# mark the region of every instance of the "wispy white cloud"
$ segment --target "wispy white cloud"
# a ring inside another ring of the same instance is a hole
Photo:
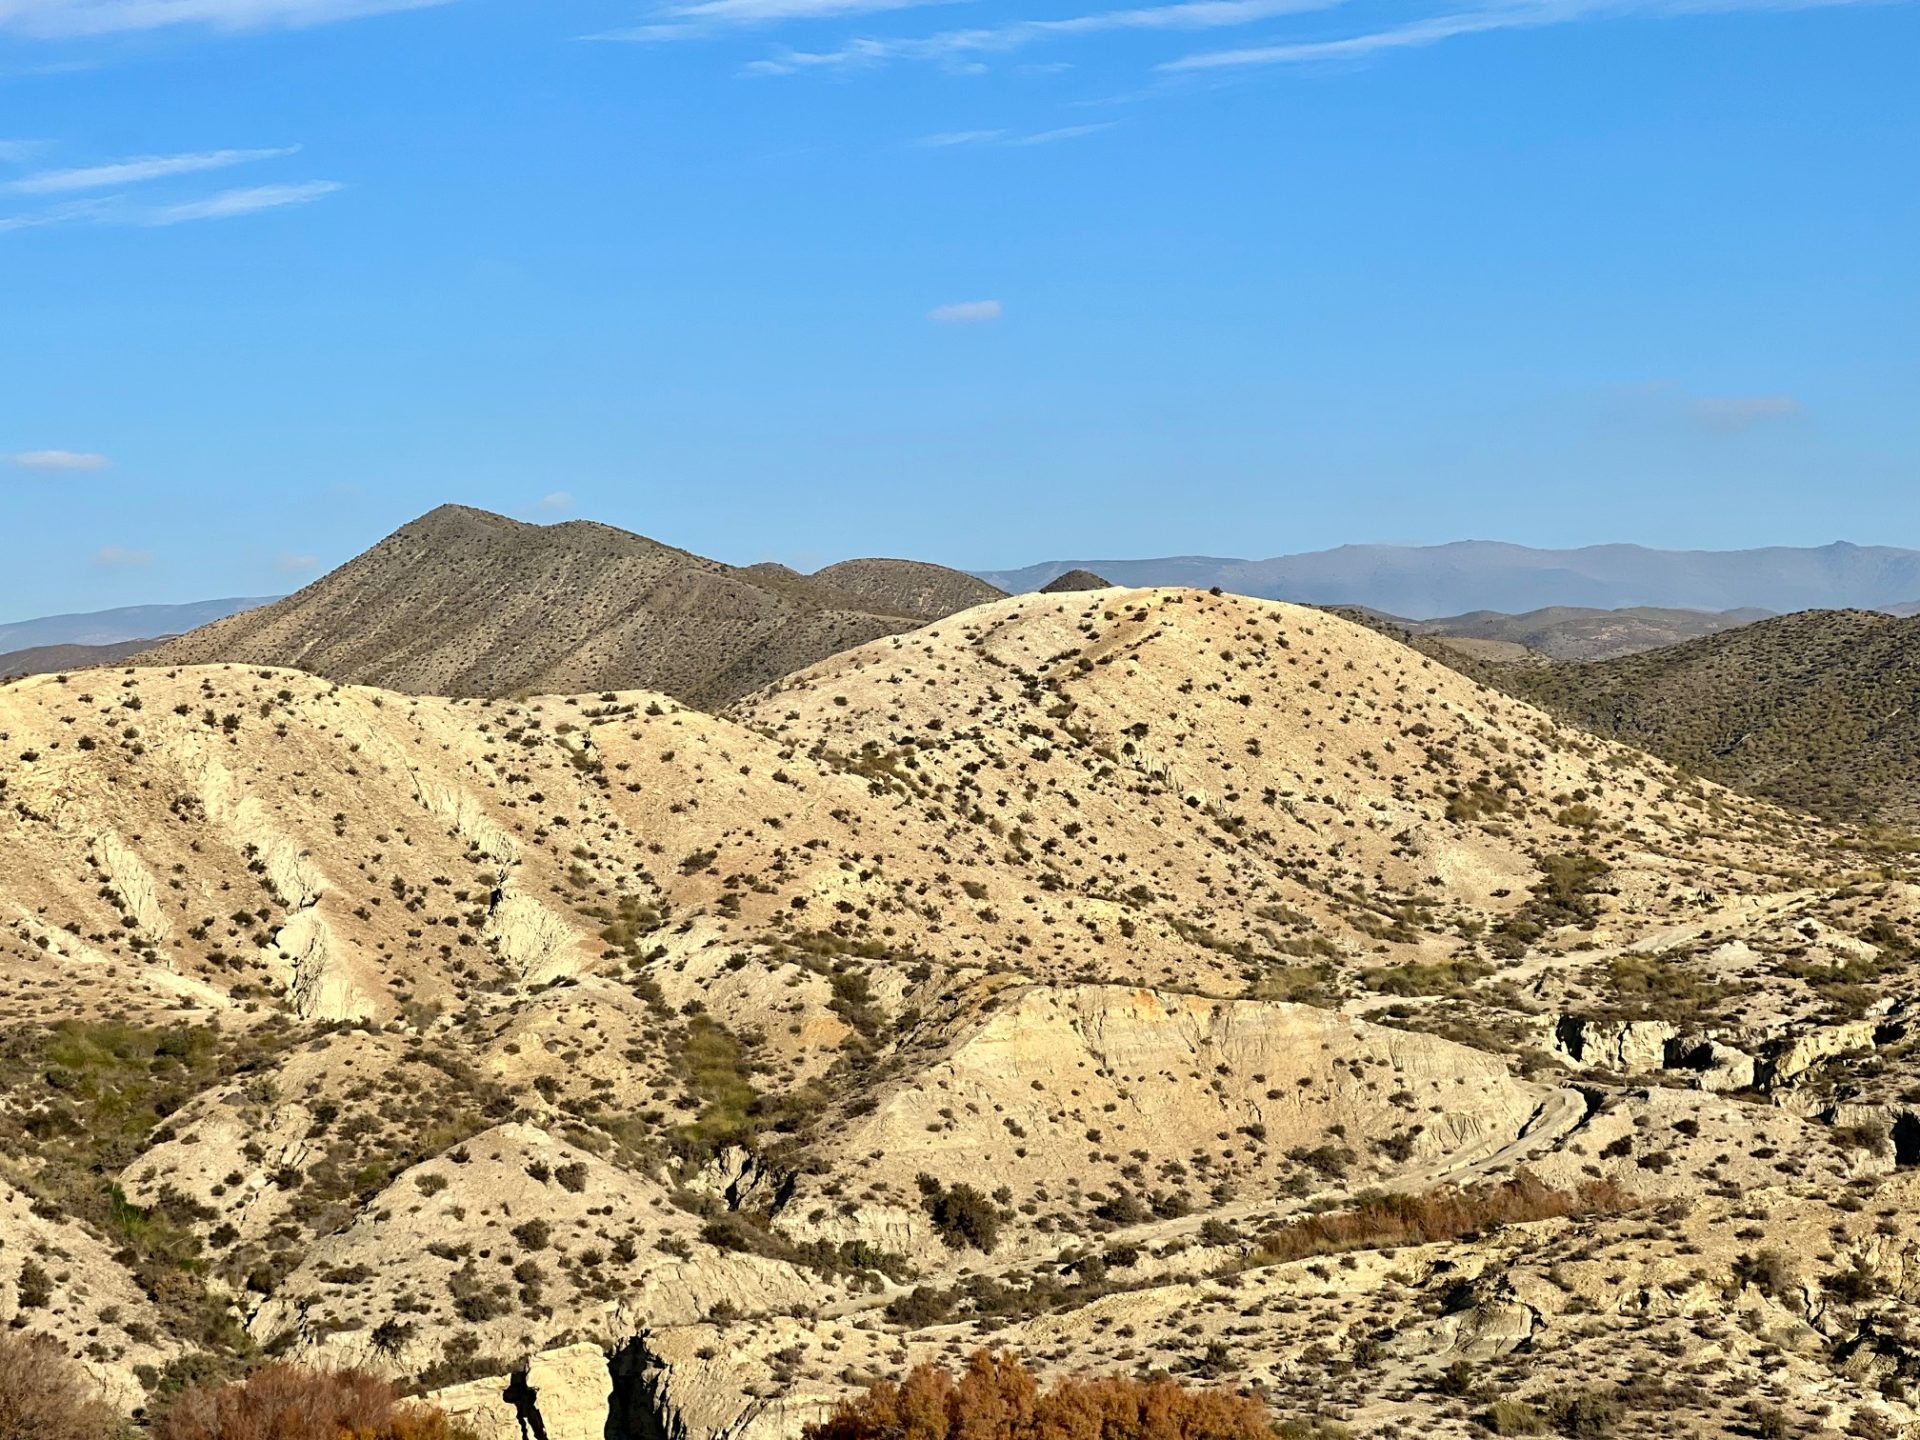
[[[1427,47],[1457,37],[1498,31],[1547,27],[1585,20],[1628,17],[1655,18],[1746,11],[1787,11],[1882,3],[1878,0],[1520,0],[1514,3],[1433,16],[1333,39],[1288,42],[1197,53],[1162,63],[1157,68],[1163,72],[1185,72],[1235,67],[1290,65],[1360,60],[1383,52]]]
[[[303,27],[443,4],[451,0],[0,0],[0,32],[36,39],[71,39],[179,27],[235,31]]]
[[[101,219],[109,207],[108,202],[92,199],[71,202],[34,211],[0,216],[0,234],[25,230],[45,228],[80,221]]]
[[[292,553],[282,553],[275,558],[274,567],[277,573],[289,576],[296,576],[313,573],[320,568],[321,563],[318,557],[310,554]]]
[[[120,195],[91,198],[12,215],[0,215],[0,234],[76,223],[147,228],[167,227],[185,223],[233,218],[268,210],[306,204],[346,188],[337,181],[312,181],[231,189],[198,199],[161,204],[139,205]]]
[[[922,148],[948,148],[990,144],[1004,141],[1009,133],[1002,129],[978,129],[974,130],[943,132],[922,137],[910,143]]]
[[[1688,403],[1687,410],[1690,418],[1701,427],[1718,434],[1738,433],[1771,422],[1801,418],[1805,415],[1804,405],[1792,394],[1779,393],[1741,396],[1699,397]]]
[[[749,64],[750,73],[780,75],[812,69],[874,66],[894,61],[951,62],[977,56],[1006,53],[1043,41],[1122,31],[1195,31],[1232,27],[1284,16],[1333,8],[1345,0],[1177,0],[1173,3],[1102,10],[1074,16],[1016,20],[1001,25],[951,30],[924,37],[897,39],[856,39],[836,50],[819,52],[791,51]]]
[[[1086,137],[1114,128],[1118,122],[1095,122],[1059,127],[1024,135],[1008,140],[1007,144],[1020,147],[1042,145]]]
[[[1592,7],[1576,3],[1514,6],[1488,11],[1439,16],[1332,40],[1292,42],[1198,53],[1162,63],[1157,69],[1173,72],[1234,67],[1353,60],[1386,50],[1421,47],[1466,34],[1561,23]]]
[[[552,514],[570,513],[574,507],[574,497],[567,491],[556,491],[541,497],[538,507],[541,512]]]
[[[18,165],[28,163],[46,148],[46,142],[26,139],[0,139],[0,165]]]
[[[334,181],[313,181],[230,189],[204,199],[148,208],[137,213],[130,223],[148,227],[159,227],[200,221],[225,219],[288,206],[303,205],[342,190],[344,186]]]
[[[1042,145],[1090,136],[1115,127],[1119,122],[1109,121],[1073,125],[1026,133],[1004,129],[988,129],[948,132],[922,137],[910,143],[921,148],[953,148],[991,146],[1022,147]]]
[[[102,568],[141,568],[153,564],[154,553],[148,549],[126,547],[118,544],[106,544],[96,551],[92,558],[93,564]]]
[[[110,462],[105,454],[59,449],[45,449],[15,453],[5,458],[9,463],[20,468],[53,472],[87,472],[109,468]]]
[[[828,19],[917,8],[927,4],[951,3],[955,0],[694,0],[667,6],[657,21],[593,34],[587,39],[644,43],[689,38],[727,29],[757,27],[785,22]]]
[[[928,319],[937,324],[977,324],[994,322],[1002,318],[1003,308],[998,299],[987,299],[952,303],[938,306],[928,312]]]
[[[232,149],[138,157],[97,165],[39,172],[0,186],[0,190],[19,194],[48,195],[122,186],[182,175],[211,171],[296,153],[298,146],[266,149]]]

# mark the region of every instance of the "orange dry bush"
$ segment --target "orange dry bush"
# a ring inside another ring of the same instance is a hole
[[[804,1440],[1271,1440],[1268,1411],[1258,1398],[1219,1390],[1189,1389],[1169,1380],[1146,1382],[1118,1377],[1094,1380],[1064,1379],[1042,1394],[1034,1377],[1016,1357],[977,1351],[957,1381],[946,1368],[922,1364],[901,1384],[883,1381],[855,1399],[843,1402],[827,1421],[806,1427]]]
[[[1419,1194],[1379,1194],[1362,1197],[1351,1209],[1312,1217],[1288,1225],[1261,1239],[1256,1252],[1260,1262],[1277,1262],[1353,1250],[1434,1243],[1508,1225],[1564,1217],[1620,1213],[1638,1203],[1633,1195],[1613,1181],[1593,1181],[1570,1191],[1552,1188],[1525,1170],[1509,1180],[1462,1190],[1446,1189]]]
[[[314,1371],[278,1363],[256,1371],[243,1382],[187,1391],[171,1406],[156,1429],[157,1440],[460,1440],[467,1433],[453,1428],[443,1411],[423,1405],[398,1403],[388,1382],[363,1373]]]
[[[0,1333],[0,1440],[107,1440],[121,1431],[119,1417],[96,1396],[95,1387],[60,1346],[42,1336]]]

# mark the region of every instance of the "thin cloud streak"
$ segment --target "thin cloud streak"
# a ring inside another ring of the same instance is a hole
[[[991,323],[1002,318],[1003,310],[1001,302],[996,299],[960,302],[938,306],[928,312],[928,319],[934,323],[946,325],[961,324],[961,325]]]
[[[35,195],[57,194],[127,185],[188,174],[200,173],[295,154],[299,147],[234,149],[140,157],[94,166],[40,172],[0,186],[6,192]]]
[[[133,205],[123,196],[102,197],[72,202],[40,211],[0,217],[0,234],[77,223],[144,228],[162,228],[185,223],[233,218],[273,209],[304,205],[346,188],[335,181],[312,181],[231,189],[200,199],[161,205]]]
[[[1086,137],[1114,128],[1120,122],[1108,121],[1059,127],[1015,138],[1006,142],[1009,146],[1022,147],[1042,145]]]
[[[1120,122],[1106,121],[1065,126],[1037,132],[1021,134],[1002,129],[985,129],[939,133],[910,142],[916,147],[940,149],[970,147],[1025,147],[1042,145],[1084,137],[1114,128]]]
[[[789,51],[784,56],[752,62],[745,68],[752,74],[785,75],[818,68],[857,68],[898,60],[942,62],[979,55],[1004,53],[1047,40],[1110,32],[1200,30],[1232,27],[1285,16],[1335,8],[1345,0],[1181,0],[1170,4],[1109,10],[1055,19],[1014,21],[1004,25],[953,30],[919,38],[891,39],[858,38],[839,50],[824,52]]]
[[[962,131],[944,132],[919,138],[911,143],[920,148],[951,148],[995,143],[1006,139],[1008,132],[1003,129],[978,129]]]
[[[51,227],[75,222],[101,219],[110,207],[110,200],[88,199],[65,204],[38,211],[12,215],[0,215],[0,234]]]
[[[16,467],[40,471],[73,473],[98,471],[108,468],[110,461],[106,455],[95,452],[83,452],[58,449],[18,452],[5,458]]]
[[[1425,47],[1465,35],[1553,26],[1581,20],[1637,17],[1653,19],[1750,11],[1778,12],[1884,3],[1880,0],[1556,0],[1545,3],[1526,3],[1441,15],[1333,40],[1293,42],[1192,54],[1155,67],[1166,74],[1224,68],[1358,60],[1385,51]]]
[[[1770,422],[1803,418],[1806,410],[1796,396],[1784,393],[1746,396],[1699,397],[1688,405],[1689,416],[1694,422],[1713,433],[1725,435],[1745,431]]]
[[[756,27],[791,21],[821,20],[918,8],[928,4],[956,3],[956,0],[698,0],[694,3],[671,6],[664,13],[667,18],[657,22],[596,33],[583,38],[611,42],[650,43],[701,37],[722,30]]]
[[[299,28],[445,4],[452,0],[0,0],[0,32],[47,40],[90,38],[179,27],[194,27],[223,31],[253,31],[278,28]]]
[[[161,227],[190,222],[231,218],[270,209],[306,204],[345,188],[339,182],[315,181],[302,183],[271,185],[228,190],[203,200],[158,207],[144,212],[131,223],[147,227]]]

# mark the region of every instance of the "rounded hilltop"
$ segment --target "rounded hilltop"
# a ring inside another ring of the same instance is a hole
[[[1089,570],[1076,568],[1065,572],[1041,587],[1039,594],[1057,594],[1114,588],[1111,582]]]

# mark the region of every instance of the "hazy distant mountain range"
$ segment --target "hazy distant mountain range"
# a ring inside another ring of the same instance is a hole
[[[1920,593],[1920,550],[1838,543],[1815,548],[1776,547],[1726,551],[1672,551],[1617,544],[1551,551],[1498,542],[1466,541],[1433,546],[1356,545],[1260,560],[1189,556],[1135,560],[1065,559],[1012,570],[973,572],[1009,593],[1037,590],[1067,570],[1088,568],[1118,585],[1184,585],[1322,605],[1351,605],[1421,619],[1473,611],[1526,612],[1557,606],[1594,608],[1653,607],[1718,612],[1748,608],[1777,612],[1815,608],[1914,609]]]
[[[278,597],[247,597],[218,599],[172,605],[147,605],[45,617],[0,625],[0,653],[57,646],[104,646],[180,633],[231,615],[268,604]]]

